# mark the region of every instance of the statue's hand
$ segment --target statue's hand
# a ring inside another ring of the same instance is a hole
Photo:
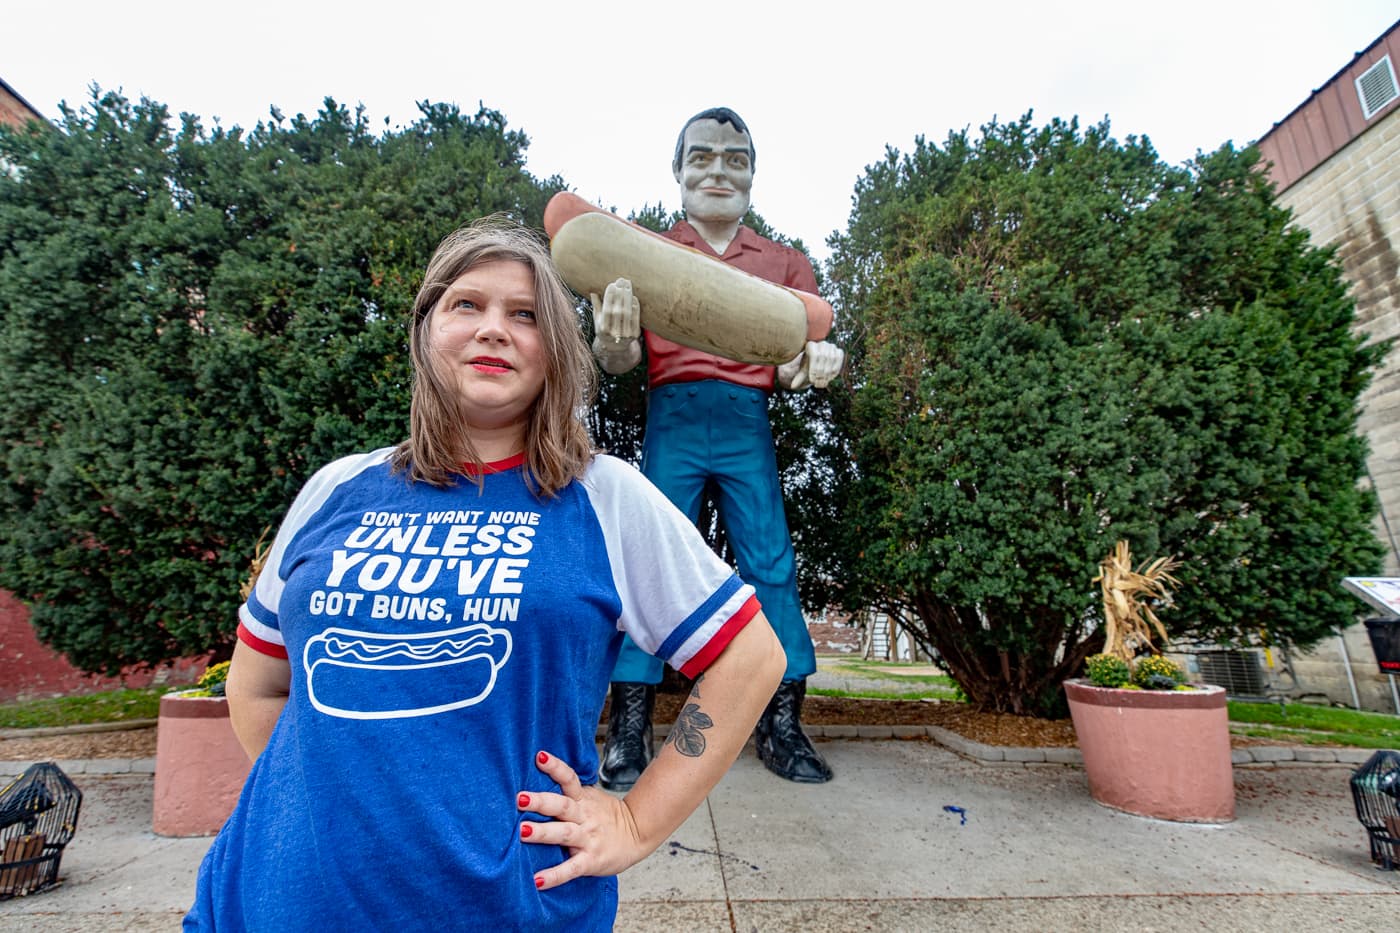
[[[781,364],[777,367],[777,381],[783,388],[795,390],[807,387],[806,378],[802,371],[806,356],[805,351],[800,353],[787,363]]]
[[[824,341],[816,342],[808,341],[806,352],[807,359],[806,373],[814,388],[825,388],[840,372],[844,363],[844,351],[833,344]]]
[[[793,390],[801,390],[809,387],[824,388],[840,373],[844,360],[844,351],[834,345],[824,341],[809,341],[804,351],[788,362],[778,367],[777,377],[781,386]]]
[[[595,335],[592,347],[593,354],[605,371],[614,374],[625,372],[638,364],[641,359],[641,314],[639,300],[633,295],[631,282],[623,277],[607,285],[601,302],[596,294],[590,293],[590,301],[593,308]]]
[[[622,277],[607,285],[601,304],[596,294],[589,294],[593,308],[596,339],[605,345],[611,345],[618,348],[640,337],[641,329],[639,300],[633,295],[631,282]]]

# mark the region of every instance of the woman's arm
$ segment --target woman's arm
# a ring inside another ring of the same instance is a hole
[[[290,666],[288,660],[263,654],[240,640],[236,643],[226,683],[226,692],[232,726],[239,741],[251,760],[255,760],[265,747],[289,696],[290,680]]]
[[[536,887],[551,888],[579,876],[617,874],[646,857],[674,832],[713,789],[743,748],[757,720],[779,684],[786,664],[783,649],[761,611],[742,629],[697,681],[663,748],[628,794],[620,800],[599,788],[581,786],[575,773],[565,762],[541,752],[536,764],[562,787],[563,794],[519,794],[517,808],[555,818],[552,822],[521,823],[521,837],[528,842],[566,846],[572,856],[561,865],[537,873]]]

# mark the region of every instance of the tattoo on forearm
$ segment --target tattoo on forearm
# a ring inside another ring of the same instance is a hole
[[[714,724],[710,716],[700,710],[699,705],[688,701],[668,735],[666,743],[672,745],[682,754],[689,757],[699,757],[705,750],[707,742],[702,730],[711,728]],[[700,699],[699,683],[704,677],[703,673],[696,681],[691,694],[691,699]]]
[[[680,753],[689,757],[698,757],[704,752],[707,743],[702,731],[713,726],[713,720],[706,714],[701,712],[697,704],[688,703],[682,711],[667,738],[667,744],[672,744]]]

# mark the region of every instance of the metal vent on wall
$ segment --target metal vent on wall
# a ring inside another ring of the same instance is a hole
[[[1224,686],[1229,697],[1262,697],[1270,692],[1267,672],[1264,668],[1260,652],[1256,649],[1217,649],[1200,651],[1196,654],[1201,680],[1206,683]]]
[[[1368,120],[1384,107],[1400,95],[1394,69],[1388,54],[1355,80],[1358,95],[1364,117]]]

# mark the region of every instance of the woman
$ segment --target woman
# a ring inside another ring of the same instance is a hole
[[[415,373],[409,439],[397,447],[346,457],[319,470],[290,508],[241,617],[227,690],[234,731],[255,762],[237,807],[205,858],[186,929],[271,930],[608,930],[616,913],[616,874],[648,855],[684,821],[733,762],[782,674],[783,655],[749,587],[711,553],[692,525],[629,465],[594,452],[580,420],[595,378],[569,295],[540,240],[516,224],[488,219],[447,237],[433,256],[414,304],[410,345]],[[697,681],[663,751],[624,799],[597,789],[595,730],[623,632]]]

